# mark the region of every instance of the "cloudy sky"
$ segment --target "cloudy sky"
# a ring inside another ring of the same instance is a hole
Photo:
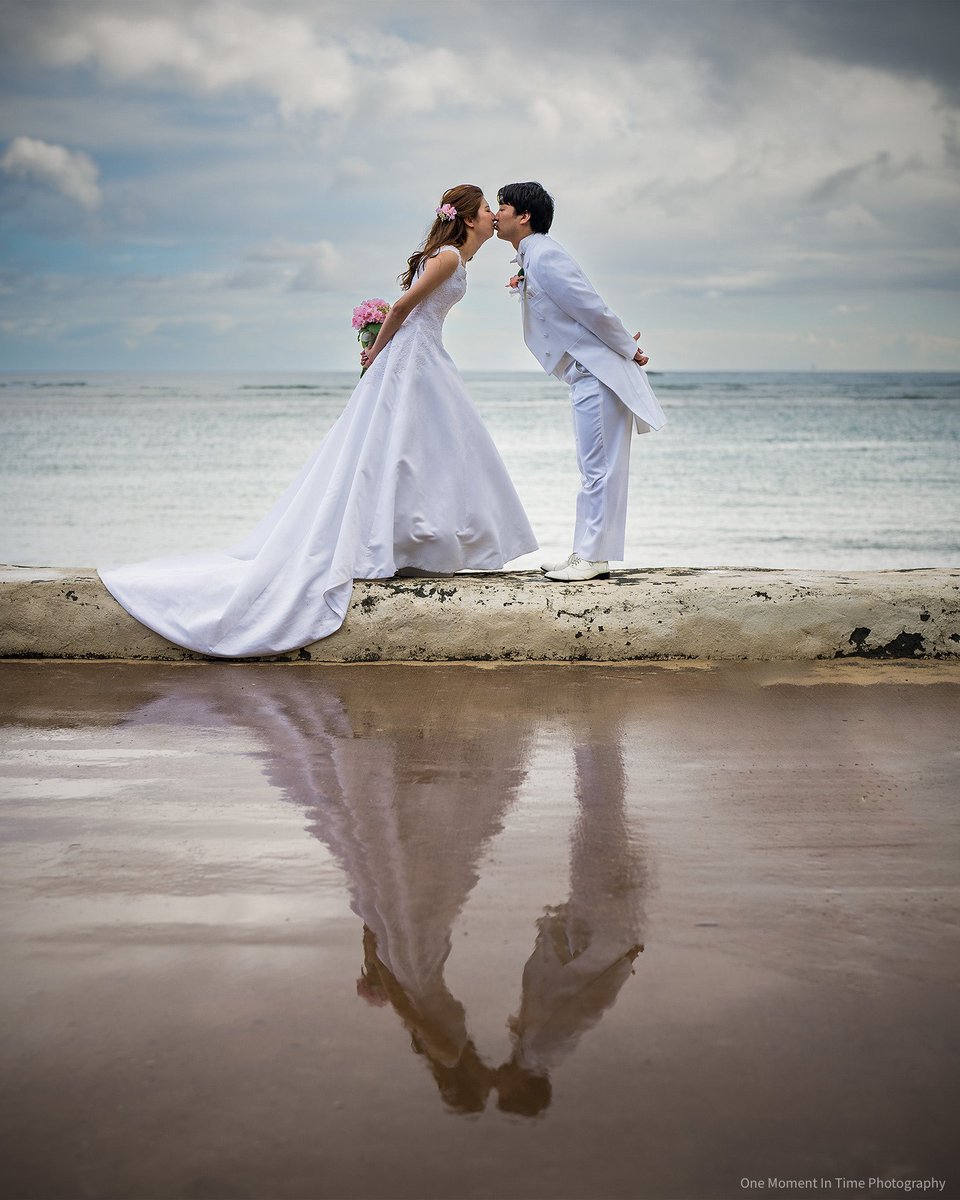
[[[960,369],[960,70],[960,7],[951,0],[527,0],[309,2],[304,0],[0,0],[0,368],[351,369],[357,357],[350,311],[364,297],[396,295],[396,277],[424,232],[445,186],[474,181],[494,200],[499,184],[539,178],[558,199],[554,229],[662,369]],[[537,369],[521,342],[516,304],[504,291],[511,249],[491,241],[469,267],[470,292],[449,321],[448,345],[462,369]]]

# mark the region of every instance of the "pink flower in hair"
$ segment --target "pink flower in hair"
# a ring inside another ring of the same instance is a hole
[[[457,209],[451,204],[447,203],[437,207],[436,214],[442,222],[453,221],[457,215]]]

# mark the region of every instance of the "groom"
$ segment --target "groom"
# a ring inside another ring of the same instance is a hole
[[[573,410],[574,432],[581,486],[577,501],[573,553],[563,562],[542,566],[547,579],[577,581],[609,577],[609,560],[623,560],[631,437],[634,423],[641,434],[662,427],[666,419],[642,369],[648,360],[619,319],[604,303],[570,254],[548,235],[554,212],[553,199],[538,182],[509,183],[498,191],[497,236],[515,246],[519,270],[510,285],[520,293],[525,343],[546,371],[568,384]]]

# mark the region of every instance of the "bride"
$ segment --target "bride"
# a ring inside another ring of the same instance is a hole
[[[275,506],[243,541],[226,551],[193,554],[100,570],[100,577],[115,599],[136,619],[174,643],[211,656],[232,657],[269,655],[301,647],[335,632],[345,619],[355,578],[388,578],[400,572],[450,573],[466,569],[493,570],[537,547],[536,539],[504,465],[441,340],[445,315],[466,292],[466,264],[495,231],[494,216],[479,187],[462,184],[445,192],[424,243],[409,259],[402,294],[390,311],[373,346],[360,357],[367,368],[338,420]]]

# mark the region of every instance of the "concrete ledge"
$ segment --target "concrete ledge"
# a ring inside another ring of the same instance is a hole
[[[618,661],[673,658],[780,660],[854,656],[882,658],[960,658],[960,569],[836,573],[720,567],[619,571],[608,581],[563,585],[529,572],[356,582],[347,621],[337,634],[276,660],[310,659],[322,662],[500,660],[573,660]],[[203,657],[178,647],[140,625],[113,600],[93,570],[0,567],[0,657],[197,660]]]

